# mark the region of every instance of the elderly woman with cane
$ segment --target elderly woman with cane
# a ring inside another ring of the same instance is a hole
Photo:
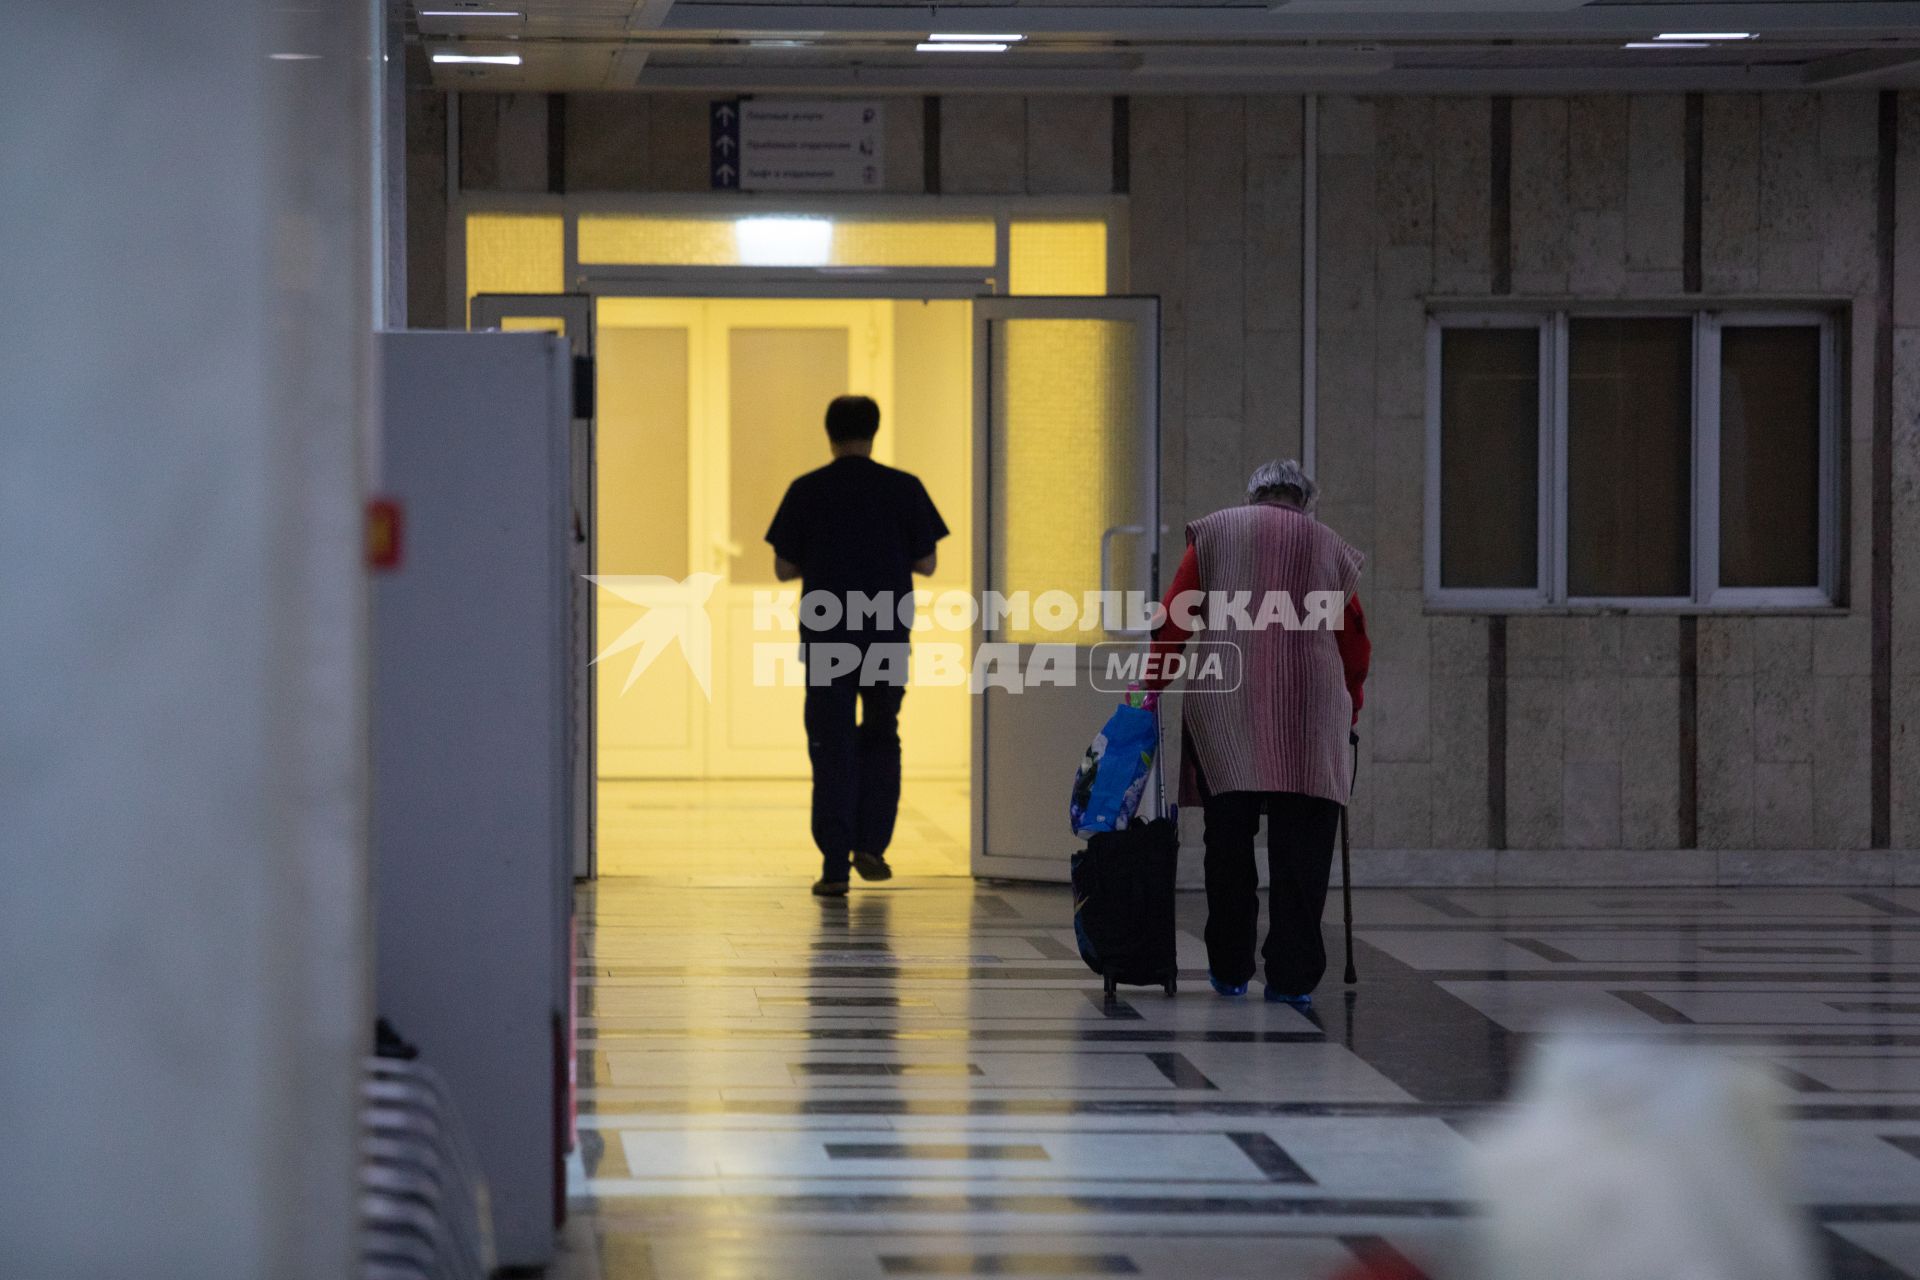
[[[1312,515],[1318,489],[1294,460],[1264,463],[1249,478],[1246,503],[1205,516],[1187,525],[1187,549],[1163,603],[1167,616],[1153,637],[1155,665],[1160,669],[1191,640],[1220,663],[1189,663],[1198,673],[1188,678],[1183,697],[1181,803],[1203,806],[1209,978],[1220,996],[1243,996],[1255,972],[1259,908],[1254,844],[1263,812],[1268,822],[1270,927],[1264,947],[1266,999],[1306,1010],[1328,964],[1320,925],[1329,885],[1333,846],[1352,786],[1350,743],[1370,659],[1364,616],[1354,591],[1365,557]]]

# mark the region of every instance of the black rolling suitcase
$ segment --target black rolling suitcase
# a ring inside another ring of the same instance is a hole
[[[1119,984],[1161,986],[1169,996],[1177,990],[1174,902],[1178,846],[1177,822],[1172,815],[1148,820],[1137,818],[1123,829],[1091,836],[1086,849],[1071,856],[1071,872],[1075,911],[1075,931],[1082,958],[1095,973],[1103,975],[1106,994],[1113,995]]]
[[[1177,815],[1166,804],[1157,743],[1153,767],[1155,807],[1160,816],[1149,819],[1136,815],[1122,828],[1089,836],[1086,849],[1071,856],[1075,932],[1081,957],[1094,972],[1103,976],[1106,995],[1114,995],[1119,984],[1159,986],[1170,996],[1178,990],[1174,909],[1178,846]],[[1155,707],[1155,737],[1159,737],[1158,711]]]

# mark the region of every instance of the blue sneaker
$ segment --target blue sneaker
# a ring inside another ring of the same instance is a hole
[[[1248,982],[1233,984],[1223,982],[1212,975],[1209,970],[1209,981],[1216,993],[1224,997],[1236,997],[1245,995],[1248,990]]]
[[[1289,995],[1281,993],[1269,984],[1263,991],[1266,1002],[1287,1004],[1304,1013],[1313,1009],[1312,998],[1310,994]]]

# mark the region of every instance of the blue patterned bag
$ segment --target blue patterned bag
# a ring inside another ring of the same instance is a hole
[[[1114,712],[1086,752],[1075,777],[1069,801],[1070,826],[1075,836],[1086,837],[1123,828],[1136,812],[1154,762],[1158,744],[1157,711],[1123,702]]]

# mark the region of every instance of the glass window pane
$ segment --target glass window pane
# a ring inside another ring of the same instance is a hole
[[[1819,518],[1821,333],[1817,325],[1800,326],[1723,328],[1721,338],[1720,469],[1720,584],[1729,587],[1816,586],[1819,578]]]
[[[995,321],[992,335],[990,468],[993,527],[990,532],[989,589],[1037,598],[1047,591],[1067,591],[1078,606],[1085,593],[1101,589],[1100,543],[1105,529],[1142,521],[1142,460],[1151,455],[1149,442],[1141,438],[1135,330],[1132,322],[1089,318],[1021,319]],[[1143,590],[1148,584],[1148,539],[1123,535],[1113,540],[1112,590]],[[1106,638],[1100,629],[1052,631],[1031,615],[1024,626],[1015,616],[990,638],[1015,643],[1095,644]]]
[[[1572,319],[1569,333],[1567,525],[1568,593],[1575,597],[1679,597],[1691,593],[1691,452],[1693,320],[1689,317],[1668,318]]]
[[[830,400],[848,392],[850,341],[847,328],[739,328],[728,331],[729,537],[743,552],[730,561],[733,583],[774,585],[773,558],[764,542],[767,527],[794,477],[822,466],[830,457],[823,419]]]
[[[1540,330],[1531,327],[1500,329],[1443,329],[1441,343],[1441,478],[1440,585],[1445,588],[1533,588],[1538,587],[1540,387]]]
[[[997,228],[994,219],[903,221],[842,220],[834,224],[832,265],[891,267],[930,266],[991,266],[997,258]]]
[[[563,221],[559,214],[487,214],[471,214],[466,218],[467,301],[481,293],[560,293],[564,291],[564,254]]]
[[[1020,295],[1084,295],[1099,296],[1107,294],[1107,227],[1103,221],[1014,221],[1010,227],[1009,293]]]
[[[597,332],[596,509],[598,572],[614,575],[656,574],[679,580],[693,570],[689,555],[688,418],[691,398],[688,330],[680,327],[611,327],[602,325]]]

